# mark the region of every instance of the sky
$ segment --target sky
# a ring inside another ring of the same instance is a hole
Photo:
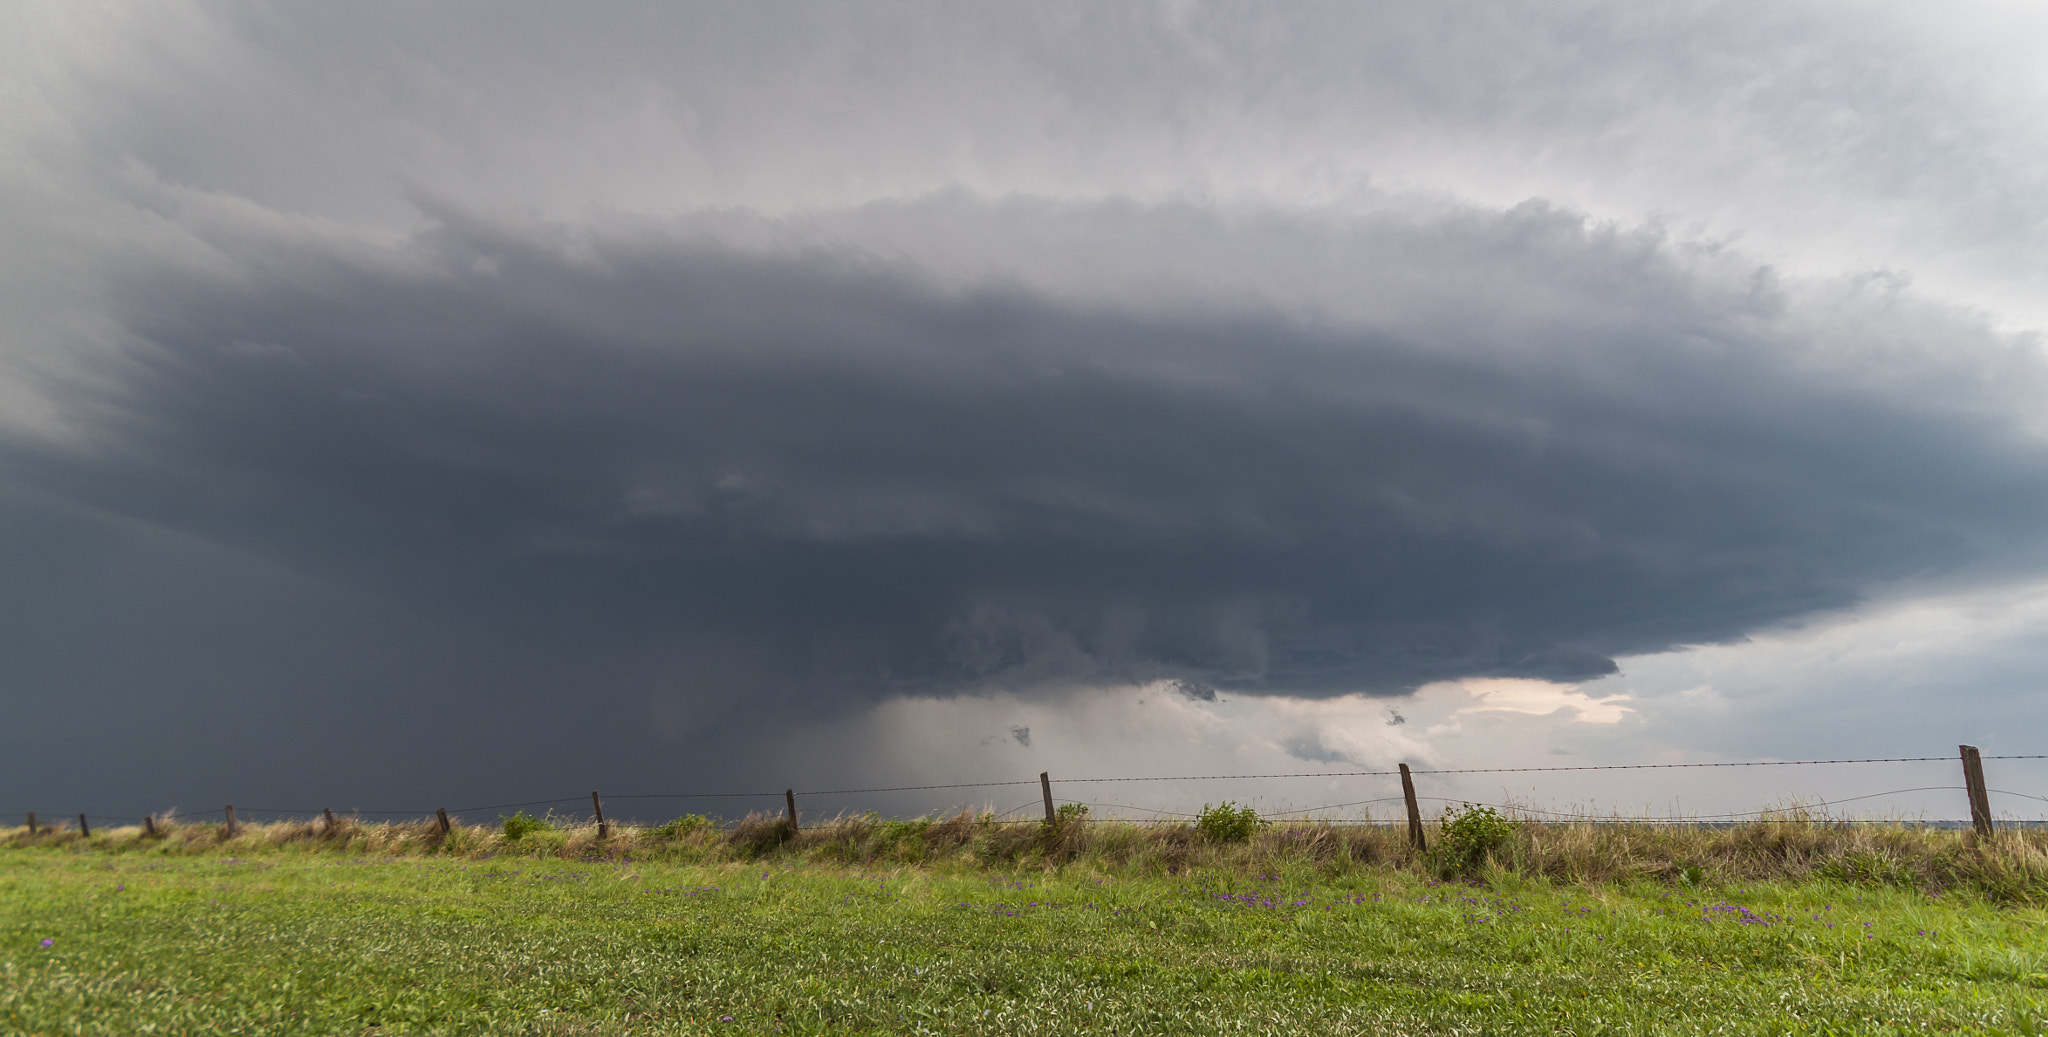
[[[1955,746],[2000,756],[2048,755],[2048,127],[2048,9],[2020,3],[1162,3],[492,4],[17,3],[0,18],[0,765],[0,810],[43,814],[449,808],[613,794],[627,814],[745,813],[798,788],[806,811],[1034,810],[1038,772],[1064,779],[1937,757],[1905,764],[1424,775],[1425,802],[1509,802],[1533,810],[1707,816],[1798,804],[1866,816],[1964,817]],[[1214,800],[1384,818],[1399,787],[1359,775],[1066,784],[1057,794],[1107,813],[1186,813]],[[2048,763],[1988,760],[1995,809],[2014,818],[2048,814]],[[857,793],[836,790],[1013,781],[1031,785]]]

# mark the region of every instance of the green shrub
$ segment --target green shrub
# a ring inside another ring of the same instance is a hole
[[[504,835],[509,840],[518,840],[527,835],[535,833],[553,832],[557,830],[551,814],[541,817],[531,815],[522,810],[510,816],[502,816]]]
[[[1447,871],[1468,873],[1485,863],[1490,856],[1505,850],[1512,841],[1518,826],[1516,822],[1500,814],[1495,808],[1464,803],[1461,809],[1455,808],[1446,811],[1440,819],[1441,836],[1438,851],[1440,862]]]
[[[907,841],[922,841],[925,834],[934,824],[933,818],[925,817],[908,819],[888,819],[881,824],[881,836],[886,842],[897,843]]]
[[[650,830],[648,834],[656,839],[673,839],[685,836],[693,832],[713,827],[715,823],[709,817],[699,814],[685,814],[670,820]]]
[[[1246,842],[1257,830],[1270,824],[1250,806],[1238,807],[1231,801],[1224,801],[1221,805],[1212,806],[1205,804],[1195,824],[1196,832],[1206,839],[1217,842]]]
[[[927,835],[937,822],[930,816],[907,819],[887,819],[873,826],[874,835],[865,848],[866,859],[887,858],[906,863],[913,863],[925,860],[930,855]]]
[[[1058,806],[1055,813],[1055,821],[1062,824],[1083,821],[1087,818],[1090,812],[1090,808],[1087,804],[1079,803],[1066,803]]]

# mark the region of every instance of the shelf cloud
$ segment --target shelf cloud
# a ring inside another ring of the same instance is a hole
[[[715,677],[689,690],[709,701],[832,699],[1169,679],[1253,694],[1402,693],[1427,682],[1480,676],[1581,680],[1613,671],[1613,657],[1737,639],[1758,626],[1849,603],[1890,582],[2039,557],[2034,518],[2048,502],[2048,467],[2023,403],[2044,389],[2040,362],[1975,319],[1901,298],[1881,282],[1784,285],[1769,270],[1537,204],[1504,212],[1373,218],[1331,230],[1293,219],[1249,230],[1182,211],[984,213],[988,242],[1122,221],[1136,237],[1167,221],[1189,257],[1301,247],[1345,257],[1320,277],[1356,294],[1339,316],[1225,299],[1179,305],[1070,303],[1024,284],[970,284],[845,248],[764,253],[685,233],[557,238],[448,213],[430,230],[370,257],[292,240],[261,242],[266,262],[229,281],[145,271],[117,285],[118,317],[136,341],[121,372],[65,404],[94,418],[84,447],[15,448],[11,464],[42,487],[425,609],[540,633],[568,653],[625,650]],[[1844,362],[1876,339],[1894,355],[1881,379]],[[950,199],[891,214],[913,223],[975,205]]]

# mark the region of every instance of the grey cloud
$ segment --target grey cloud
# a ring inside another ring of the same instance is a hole
[[[1290,757],[1308,762],[1326,764],[1354,763],[1358,762],[1342,751],[1331,749],[1323,744],[1319,733],[1312,732],[1282,741],[1282,748]]]
[[[1501,203],[1539,194],[1626,219],[1659,211],[1832,265],[1843,261],[1948,266],[1945,284],[1998,283],[2019,303],[2045,273],[2038,239],[2048,220],[2044,133],[2031,51],[1999,14],[1811,4],[1479,4],[1055,4],[967,8],[936,4],[615,6],[569,12],[547,5],[365,5],[280,12],[267,5],[227,3],[146,11],[67,11],[13,57],[70,131],[46,148],[76,154],[89,181],[138,175],[264,206],[384,229],[416,221],[410,191],[506,212],[666,214],[722,204],[805,211],[949,189],[1057,198],[1277,198],[1287,203],[1351,200],[1374,188],[1421,190]]]
[[[1014,725],[1008,730],[1011,736],[1020,746],[1029,747],[1031,743],[1031,731],[1028,726]]]
[[[853,249],[735,250],[694,235],[586,235],[573,242],[447,211],[441,226],[382,259],[299,240],[233,244],[266,260],[236,281],[134,269],[118,285],[119,316],[142,342],[111,391],[68,397],[90,449],[17,441],[5,453],[9,476],[43,491],[224,546],[594,672],[627,696],[690,704],[658,713],[675,737],[740,710],[833,710],[894,695],[1163,679],[1266,694],[1395,693],[1435,679],[1490,675],[1578,680],[1613,672],[1613,657],[1738,638],[1761,625],[1844,604],[1895,582],[2039,564],[2048,469],[2021,405],[2042,383],[2039,360],[1965,316],[1852,286],[1787,288],[1655,237],[1587,226],[1576,214],[1540,207],[1348,226],[1321,242],[1359,286],[1441,280],[1437,299],[1385,323],[1308,321],[1259,305],[1124,310],[1013,288],[968,289]],[[1270,245],[1217,220],[1192,232],[1216,252]],[[1885,347],[1890,376],[1851,378],[1842,352]]]

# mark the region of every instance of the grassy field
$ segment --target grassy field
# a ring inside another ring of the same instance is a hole
[[[962,849],[906,863],[915,830],[869,825],[870,842],[747,844],[738,832],[692,831],[659,856],[647,831],[600,843],[589,833],[538,832],[513,842],[479,829],[400,852],[418,833],[365,830],[321,843],[274,830],[151,841],[132,836],[12,838],[0,850],[0,1030],[10,1033],[488,1034],[851,1033],[1053,1034],[1366,1033],[2038,1033],[2048,1029],[2048,913],[2028,896],[1902,880],[1898,869],[1830,878],[1824,862],[1774,879],[1739,879],[1725,863],[1573,882],[1494,863],[1454,880],[1427,860],[1362,862],[1354,849],[1330,854],[1275,830],[1239,847],[1128,858],[1073,850],[1064,862],[1028,853],[1006,860]]]

